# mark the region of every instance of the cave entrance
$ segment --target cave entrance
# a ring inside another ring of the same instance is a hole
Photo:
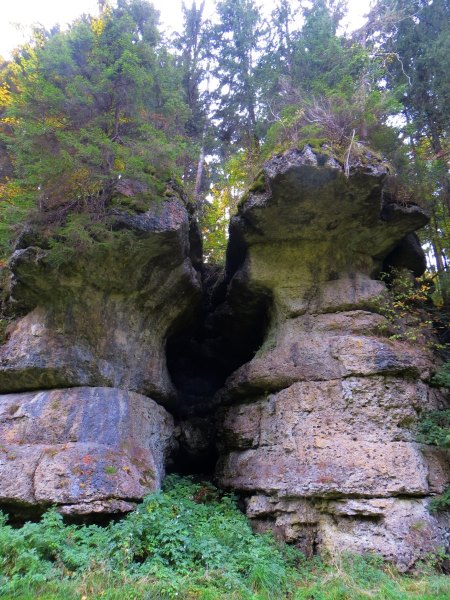
[[[174,416],[181,424],[180,452],[174,463],[173,469],[186,474],[212,472],[216,461],[214,418],[219,402],[217,392],[223,387],[228,376],[245,363],[251,360],[264,341],[269,323],[272,301],[268,294],[255,294],[238,283],[230,286],[227,295],[223,270],[205,264],[203,275],[203,300],[197,313],[188,326],[169,336],[166,346],[166,356],[169,373],[177,392],[177,398],[174,408]],[[187,430],[183,432],[183,423],[187,425]]]

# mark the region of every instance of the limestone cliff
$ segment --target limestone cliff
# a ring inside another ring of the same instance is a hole
[[[348,173],[333,155],[306,147],[290,150],[269,160],[232,219],[225,275],[216,281],[199,262],[195,223],[181,194],[153,203],[146,213],[112,213],[113,244],[95,244],[89,253],[67,259],[56,268],[50,259],[49,248],[35,233],[23,235],[10,262],[10,305],[20,312],[0,350],[0,502],[14,512],[25,512],[56,503],[64,514],[127,512],[147,492],[159,486],[170,456],[188,473],[194,462],[214,463],[217,454],[216,476],[220,484],[244,495],[247,514],[258,529],[271,529],[309,554],[322,550],[378,551],[404,568],[448,543],[449,521],[428,512],[429,501],[450,482],[448,456],[416,442],[414,431],[423,412],[445,406],[445,397],[427,384],[435,364],[431,351],[420,344],[392,338],[389,323],[379,311],[387,288],[378,278],[383,269],[407,267],[418,275],[424,269],[423,254],[413,232],[428,221],[419,206],[402,204],[382,189],[387,167],[362,146]]]
[[[219,410],[219,437],[222,455],[216,471],[220,484],[246,494],[247,513],[259,529],[271,529],[309,554],[319,549],[378,552],[407,568],[420,556],[446,544],[448,521],[431,516],[427,508],[431,496],[442,491],[450,476],[446,456],[426,452],[414,441],[414,428],[422,412],[440,407],[443,400],[427,383],[433,364],[432,354],[420,345],[389,339],[389,322],[377,312],[386,287],[375,278],[399,243],[408,245],[405,236],[425,223],[427,218],[418,206],[401,206],[392,198],[383,198],[382,184],[387,168],[366,151],[347,177],[335,158],[318,154],[309,149],[291,150],[266,162],[257,189],[247,194],[231,224],[228,261],[229,301],[237,319],[242,308],[231,293],[235,282],[257,294],[263,292],[272,298],[269,327],[261,347],[252,360],[233,373],[219,394],[226,406]],[[414,265],[420,258],[420,247],[412,257]]]
[[[183,199],[175,196],[153,201],[145,213],[113,211],[110,216],[113,238],[108,244],[95,243],[87,252],[72,252],[55,267],[49,246],[37,231],[25,231],[10,261],[9,306],[26,314],[9,325],[5,342],[0,347],[0,490],[0,502],[24,512],[56,503],[66,513],[125,512],[147,493],[160,486],[168,456],[174,443],[174,420],[164,407],[173,407],[176,393],[167,370],[165,352],[166,338],[184,321],[190,319],[201,296],[200,276],[196,268],[195,224]]]

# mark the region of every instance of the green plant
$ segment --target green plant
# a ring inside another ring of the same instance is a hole
[[[450,447],[450,409],[446,410],[427,412],[422,419],[419,428],[419,440],[426,443],[442,447]]]
[[[436,372],[432,379],[432,383],[437,386],[450,388],[450,359]]]
[[[113,475],[117,473],[118,469],[116,466],[106,466],[104,470],[106,474]]]
[[[0,589],[12,597],[20,597],[20,593],[59,581],[84,585],[87,572],[112,586],[120,579],[138,587],[144,578],[150,585],[150,589],[164,598],[171,598],[183,593],[185,597],[275,598],[278,593],[287,594],[296,578],[294,565],[303,561],[300,553],[278,545],[271,537],[256,535],[252,532],[246,519],[239,511],[231,497],[221,494],[210,484],[196,484],[189,480],[173,476],[167,478],[165,492],[157,492],[147,497],[139,508],[121,521],[102,528],[94,525],[88,526],[64,525],[62,518],[54,509],[46,513],[40,523],[27,523],[19,530],[7,525],[3,516],[0,526]],[[92,582],[88,586],[100,585]]]
[[[387,336],[392,340],[400,340],[413,342],[420,341],[425,345],[435,347],[436,343],[431,335],[432,317],[426,309],[431,303],[431,289],[428,281],[425,277],[415,280],[410,271],[393,269],[388,273],[381,273],[380,279],[388,284],[388,293],[378,296],[373,305],[373,309],[386,318],[386,324],[380,328],[380,333]]]
[[[0,318],[0,345],[5,343],[7,340],[7,327],[9,323],[6,319],[2,318]]]
[[[445,448],[450,448],[450,409],[445,410],[435,411],[426,413],[420,422],[418,438],[421,442]],[[450,486],[443,493],[432,501],[430,508],[433,511],[440,511],[450,509]]]
[[[450,509],[450,487],[448,487],[442,494],[438,496],[431,502],[430,506],[430,510],[434,512],[438,512]]]
[[[450,588],[449,580],[429,570],[417,578],[403,576],[376,556],[343,556],[325,561],[317,557],[307,562],[296,548],[276,543],[272,537],[253,534],[244,515],[237,508],[233,498],[224,494],[208,483],[172,476],[166,479],[165,490],[149,495],[138,509],[119,522],[112,523],[106,527],[65,525],[61,516],[54,509],[46,513],[38,523],[27,523],[19,529],[9,526],[4,515],[0,520],[0,598],[11,600],[78,600],[83,597],[113,600],[169,599],[198,600],[328,600],[361,598],[385,600],[432,599],[447,598]]]

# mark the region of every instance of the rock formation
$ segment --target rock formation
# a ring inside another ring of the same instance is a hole
[[[228,256],[229,302],[237,317],[242,309],[231,293],[235,284],[272,298],[269,327],[263,344],[252,360],[233,373],[219,394],[226,406],[219,410],[221,456],[216,473],[221,485],[245,493],[247,513],[259,530],[269,529],[311,554],[318,549],[378,552],[406,568],[426,553],[445,546],[449,523],[431,516],[427,508],[431,496],[442,491],[450,476],[448,461],[441,453],[426,454],[414,439],[414,427],[423,412],[440,407],[440,395],[426,385],[434,359],[428,351],[414,343],[389,339],[390,322],[376,311],[384,301],[385,285],[376,279],[389,255],[396,256],[396,266],[408,267],[395,249],[409,244],[404,238],[427,221],[419,206],[400,206],[391,198],[383,198],[382,183],[387,168],[366,150],[353,164],[348,178],[335,158],[305,149],[291,150],[266,162],[256,188],[244,198],[231,224]],[[411,254],[416,264],[420,259],[420,248]]]
[[[173,407],[176,394],[166,367],[165,346],[168,335],[191,315],[200,299],[200,275],[193,265],[197,265],[195,225],[182,198],[174,197],[153,201],[145,213],[113,211],[109,217],[114,234],[107,244],[96,243],[85,252],[70,252],[55,266],[54,253],[37,229],[24,232],[10,261],[10,288],[9,307],[26,314],[9,325],[5,342],[0,347],[0,456],[0,502],[24,512],[56,504],[66,513],[124,512],[131,509],[136,501],[160,486],[169,453],[174,444],[174,425],[172,417],[163,406]]]
[[[98,512],[126,512],[135,507],[135,502],[151,491],[160,487],[168,452],[173,441],[174,424],[173,419],[166,410],[146,396],[114,388],[78,387],[65,389],[8,394],[0,396],[0,461],[1,501],[7,504],[14,503],[26,514],[28,509],[58,504],[63,514],[90,514]]]
[[[112,225],[117,231],[110,244],[93,244],[92,251],[70,253],[57,267],[51,261],[52,253],[37,235],[27,232],[22,236],[10,261],[11,279],[10,302],[28,314],[10,326],[7,342],[0,348],[0,391],[5,392],[79,386],[105,386],[122,388],[151,396],[170,406],[176,395],[166,368],[165,341],[174,325],[186,318],[200,298],[200,276],[193,266],[190,254],[188,213],[180,198],[155,201],[147,212],[140,214],[119,213],[114,215]]]
[[[379,279],[380,271],[407,267],[418,275],[424,268],[423,253],[413,232],[428,221],[419,206],[401,204],[382,189],[387,167],[365,148],[358,147],[348,173],[331,153],[306,147],[282,153],[268,161],[232,219],[225,275],[217,281],[200,265],[198,233],[182,193],[152,203],[145,213],[111,211],[112,242],[97,242],[81,254],[70,253],[55,263],[50,245],[37,230],[24,232],[11,259],[8,306],[20,315],[9,327],[0,354],[0,503],[17,513],[41,510],[54,503],[67,515],[124,512],[161,483],[169,457],[178,445],[178,466],[184,471],[212,464],[219,453],[216,475],[220,485],[244,495],[247,514],[258,530],[270,529],[308,554],[323,550],[376,551],[405,568],[448,543],[449,521],[428,511],[430,499],[442,491],[450,479],[447,456],[414,440],[417,423],[424,411],[444,407],[445,398],[428,384],[434,365],[433,354],[425,346],[392,335],[392,323],[381,313],[387,286]],[[125,196],[136,193],[122,185]]]

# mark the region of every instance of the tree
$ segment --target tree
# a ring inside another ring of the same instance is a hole
[[[213,120],[218,123],[220,139],[223,145],[223,153],[227,154],[229,144],[233,143],[254,153],[259,148],[258,123],[258,110],[259,92],[257,67],[258,63],[258,55],[261,50],[264,33],[262,18],[258,8],[253,0],[221,0],[217,5],[219,23],[212,28],[212,43],[215,62],[214,75],[219,83],[213,98],[215,107],[213,114]]]
[[[208,120],[208,108],[205,93],[201,88],[205,86],[205,81],[207,77],[207,57],[209,53],[209,40],[205,27],[203,16],[205,2],[203,0],[198,7],[194,0],[189,8],[183,1],[182,7],[184,19],[183,32],[175,38],[175,47],[180,55],[178,61],[182,74],[182,82],[185,100],[190,110],[190,116],[186,123],[186,134],[197,150],[195,159],[193,151],[187,159],[184,171],[184,182],[192,181],[194,185],[193,195],[196,200],[199,212],[201,212],[203,203],[202,195],[204,179],[205,155],[205,147],[208,142],[207,138]]]
[[[431,215],[431,222],[424,239],[432,250],[433,261],[440,276],[438,282],[445,300],[450,300],[450,285],[448,273],[448,260],[450,244],[450,182],[448,170],[448,160],[449,154],[448,135],[450,120],[450,85],[448,74],[450,67],[450,3],[446,0],[379,0],[372,9],[367,28],[368,38],[374,53],[382,58],[385,68],[384,80],[387,87],[396,93],[402,105],[399,133],[402,144],[401,152],[397,151],[397,156],[407,158],[397,162],[400,177],[414,184],[416,193],[427,206]]]
[[[18,51],[15,60],[21,94],[15,96],[7,113],[14,122],[14,135],[10,147],[15,157],[17,173],[24,188],[36,194],[41,211],[60,209],[64,215],[68,210],[80,209],[101,212],[110,199],[115,182],[121,177],[129,177],[151,189],[157,187],[159,179],[168,178],[179,167],[184,149],[184,126],[190,112],[182,98],[180,77],[172,56],[161,45],[157,26],[158,15],[153,6],[142,0],[119,0],[115,9],[105,7],[99,18],[83,17],[74,23],[67,32],[36,30],[32,42]]]
[[[272,72],[278,77],[278,90],[274,85],[265,100],[268,118],[274,122],[267,135],[266,149],[269,153],[281,146],[298,144],[303,141],[328,142],[339,152],[348,148],[354,138],[368,140],[384,115],[388,112],[386,96],[379,87],[371,86],[375,73],[379,67],[378,63],[370,60],[369,54],[362,44],[354,40],[349,40],[337,34],[339,23],[344,13],[342,3],[318,0],[310,7],[302,9],[303,25],[299,31],[289,29],[290,6],[281,0],[273,14],[276,34],[271,50]],[[278,93],[273,99],[276,88]]]

